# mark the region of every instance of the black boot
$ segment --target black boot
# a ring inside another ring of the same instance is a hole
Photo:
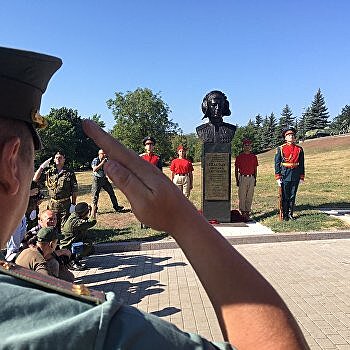
[[[289,203],[287,202],[283,202],[283,220],[285,221],[289,221]]]
[[[71,260],[69,264],[68,263],[68,267],[70,270],[77,271],[81,271],[86,270],[86,266],[80,262],[81,257],[80,259],[76,254],[73,253],[71,256]]]
[[[291,202],[289,205],[289,209],[288,216],[290,220],[295,220],[297,219],[293,216],[294,208],[294,202]]]
[[[117,212],[122,212],[124,208],[124,206],[122,206],[116,205],[118,206],[114,206],[114,210]]]

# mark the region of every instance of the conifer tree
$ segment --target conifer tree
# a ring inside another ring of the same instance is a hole
[[[278,125],[276,129],[276,135],[280,140],[281,138],[282,132],[284,128],[292,126],[294,126],[294,122],[295,118],[293,117],[293,113],[288,104],[286,104],[281,113],[281,117],[280,117]]]
[[[331,127],[333,131],[333,133],[338,134],[349,133],[350,131],[350,106],[346,105],[342,110],[340,114],[336,117],[331,125]]]
[[[325,101],[320,89],[319,88],[315,95],[311,105],[311,115],[312,119],[313,129],[323,129],[329,125],[329,121],[328,120],[329,116],[328,109],[326,106]]]

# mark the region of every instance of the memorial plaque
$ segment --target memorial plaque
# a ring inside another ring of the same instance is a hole
[[[204,171],[205,175],[205,183],[204,187],[205,189],[204,200],[230,200],[230,154],[226,153],[206,153],[205,156],[205,167]]]

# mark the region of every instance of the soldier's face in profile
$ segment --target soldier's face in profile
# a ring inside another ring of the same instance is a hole
[[[212,118],[220,118],[222,117],[223,103],[222,98],[216,95],[213,95],[208,101],[208,107],[210,111],[210,114]]]

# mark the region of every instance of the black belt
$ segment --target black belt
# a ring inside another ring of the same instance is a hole
[[[176,174],[174,175],[179,175],[184,176],[189,174],[187,173],[183,174]]]
[[[240,175],[246,177],[251,177],[255,175],[251,174],[253,175],[246,175],[242,174]]]

